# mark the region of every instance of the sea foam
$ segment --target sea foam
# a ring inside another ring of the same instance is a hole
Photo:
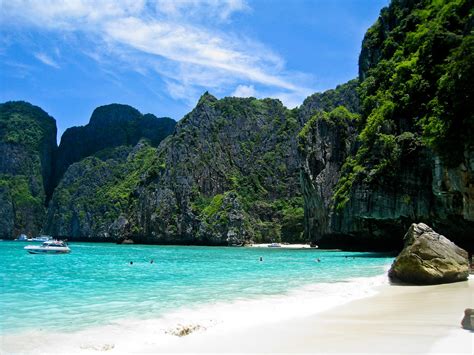
[[[230,302],[215,302],[198,306],[184,307],[171,311],[156,319],[143,319],[129,318],[118,320],[104,326],[96,326],[74,332],[65,333],[57,332],[32,331],[3,337],[3,349],[6,353],[27,352],[82,353],[102,351],[133,352],[137,347],[155,349],[181,341],[180,331],[187,333],[188,328],[191,338],[203,332],[219,334],[236,330],[311,316],[331,309],[355,300],[376,295],[381,286],[388,285],[386,273],[373,277],[359,277],[332,283],[317,283],[298,288],[279,295],[259,297],[255,299],[241,299]]]

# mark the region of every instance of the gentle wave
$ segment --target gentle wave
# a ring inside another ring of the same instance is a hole
[[[246,300],[256,300],[291,296],[296,289],[300,290],[307,285],[315,285],[314,298],[319,293],[323,295],[333,288],[336,281],[347,281],[353,277],[378,275],[384,272],[384,266],[391,262],[391,257],[366,253],[346,253],[335,251],[313,250],[280,250],[248,248],[227,248],[136,246],[129,248],[114,245],[77,243],[72,245],[73,252],[66,256],[32,256],[24,252],[22,243],[6,242],[0,244],[0,277],[2,283],[0,334],[11,334],[38,329],[48,332],[75,332],[95,326],[113,324],[121,319],[157,319],[181,309],[192,310],[211,304],[232,304]],[[154,259],[155,263],[151,264],[149,259]],[[264,262],[258,261],[262,255]]]
[[[343,282],[321,283],[312,284],[291,290],[282,295],[264,296],[254,299],[248,299],[244,298],[230,302],[211,302],[207,304],[198,306],[184,307],[168,312],[159,318],[147,319],[127,318],[119,319],[107,325],[93,326],[86,329],[73,332],[30,331],[3,337],[3,350],[7,352],[25,352],[38,351],[71,352],[81,351],[85,349],[96,350],[111,346],[125,350],[133,344],[164,344],[176,341],[177,337],[171,333],[181,327],[195,327],[198,332],[229,331],[310,316],[350,302],[354,300],[376,295],[380,287],[388,284],[386,273],[374,277],[358,277],[349,279]],[[28,344],[20,340],[28,339]]]

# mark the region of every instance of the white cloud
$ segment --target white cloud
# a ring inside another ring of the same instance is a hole
[[[40,52],[36,53],[34,53],[34,55],[38,60],[42,62],[42,63],[55,68],[58,69],[60,68],[59,64],[58,64],[49,56],[46,53]]]
[[[257,93],[253,85],[238,85],[238,86],[231,95],[231,96],[240,97],[256,97],[257,95]]]
[[[291,109],[296,107],[302,104],[303,100],[314,92],[313,90],[309,89],[303,89],[298,91],[290,92],[275,92],[268,95],[269,97],[276,98],[283,102],[285,106]]]
[[[309,91],[301,84],[308,80],[299,74],[286,72],[283,58],[264,45],[243,36],[218,30],[222,22],[229,21],[235,13],[250,10],[245,0],[123,0],[119,1],[105,0],[94,1],[90,0],[41,0],[10,0],[2,5],[2,26],[28,26],[41,30],[83,33],[90,43],[83,43],[82,51],[101,65],[110,67],[126,66],[144,75],[155,72],[162,76],[172,97],[186,99],[192,93],[214,88],[222,92],[243,82],[248,83],[239,90],[254,88],[252,84],[265,87],[269,91],[280,91],[284,97],[300,96],[300,103],[304,98],[300,93]],[[58,68],[58,64],[43,52],[34,55],[45,64]]]
[[[18,78],[25,78],[31,74],[34,70],[35,69],[33,66],[13,61],[8,60],[6,61],[2,61],[2,65],[6,67],[10,67],[13,69],[10,73],[11,76]]]
[[[100,0],[96,1],[92,0],[43,0],[39,1],[31,0],[10,0],[2,2],[2,22],[8,22],[13,23],[20,21],[24,24],[29,24],[44,28],[52,29],[75,30],[82,26],[93,25],[97,24],[108,19],[113,19],[119,17],[138,15],[142,12],[145,6],[145,0],[122,0],[118,1],[108,0]]]
[[[167,16],[176,18],[183,17],[195,17],[216,18],[222,21],[228,21],[232,14],[238,12],[251,10],[250,9],[245,0],[163,0],[156,0],[156,10],[161,13]]]
[[[189,94],[188,88],[184,85],[182,85],[176,82],[168,81],[166,83],[168,91],[173,98],[182,98]]]
[[[241,43],[235,43],[224,35],[220,35],[189,25],[180,25],[175,23],[157,22],[150,22],[134,17],[130,17],[108,22],[104,29],[105,35],[110,39],[118,43],[130,46],[142,52],[156,55],[181,64],[189,64],[202,67],[198,70],[221,70],[236,78],[243,78],[263,84],[291,90],[297,89],[294,84],[274,73],[280,64],[281,60],[273,60],[277,56],[273,54],[262,56],[270,51],[260,50],[252,53],[250,48],[236,48]]]

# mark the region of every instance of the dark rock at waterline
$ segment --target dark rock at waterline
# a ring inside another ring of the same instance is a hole
[[[404,237],[405,247],[393,263],[388,275],[392,280],[405,282],[415,284],[434,284],[447,283],[467,280],[469,272],[468,265],[468,253],[457,246],[445,237],[437,233],[426,224],[421,223],[417,224],[412,224]]]
[[[461,322],[461,326],[465,329],[469,330],[474,331],[474,309],[468,308],[464,310],[464,317]]]

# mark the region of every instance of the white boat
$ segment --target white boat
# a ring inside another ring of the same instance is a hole
[[[33,254],[63,254],[68,253],[71,251],[65,242],[57,240],[51,240],[44,242],[41,246],[33,245],[29,245],[24,248],[28,253]]]
[[[44,242],[49,241],[53,239],[51,236],[42,235],[38,237],[36,237],[31,239],[31,241],[38,242]]]
[[[33,241],[26,236],[28,235],[23,234],[22,234],[16,239],[14,240],[17,241]]]
[[[268,247],[275,248],[279,248],[282,246],[278,243],[272,243],[268,245]]]

